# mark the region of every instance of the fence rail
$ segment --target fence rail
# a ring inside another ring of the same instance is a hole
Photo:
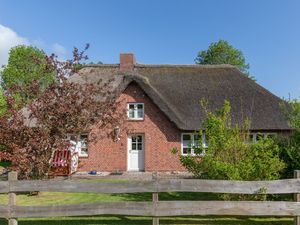
[[[158,193],[163,192],[202,192],[219,193],[242,194],[275,194],[300,193],[300,179],[292,179],[269,181],[235,181],[213,180],[177,179],[171,180],[154,178],[152,181],[120,182],[95,182],[73,181],[16,181],[16,173],[12,172],[9,175],[9,181],[0,181],[0,193],[9,195],[9,205],[0,205],[0,217],[9,219],[9,224],[17,224],[16,218],[51,217],[67,216],[114,215],[151,216],[155,225],[159,224],[159,217],[170,216],[211,215],[268,216],[295,216],[299,218],[294,221],[299,221],[300,211],[300,202],[276,201],[159,201],[158,197]],[[68,205],[42,206],[20,206],[16,205],[16,193],[23,192],[30,192],[33,191],[62,192],[103,193],[153,193],[153,202],[109,202],[87,203]],[[295,178],[300,178],[298,170],[295,174]]]
[[[71,192],[94,193],[138,193],[169,192],[205,192],[218,193],[241,194],[259,194],[263,190],[263,194],[277,194],[300,193],[300,179],[291,179],[268,181],[238,181],[216,180],[204,180],[182,179],[177,179],[171,180],[163,179],[155,181],[125,182],[114,183],[110,182],[102,182],[66,181],[47,181],[49,180],[41,181],[10,181],[12,182],[4,181],[0,182],[0,193],[40,191],[55,192]]]

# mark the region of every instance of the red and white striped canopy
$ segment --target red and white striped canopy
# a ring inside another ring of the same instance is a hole
[[[69,162],[70,164],[71,156],[71,151],[69,150],[64,150],[62,151],[56,150],[53,155],[51,163],[52,168],[53,167],[64,167],[68,165]]]

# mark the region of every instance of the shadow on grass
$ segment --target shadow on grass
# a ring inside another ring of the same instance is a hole
[[[159,200],[163,201],[182,200],[189,200],[193,201],[206,200],[220,200],[220,198],[218,194],[209,193],[205,193],[185,192],[174,192],[170,193],[159,193]],[[111,194],[111,196],[119,196],[123,198],[124,200],[129,201],[152,201],[152,193],[130,193],[128,194]]]

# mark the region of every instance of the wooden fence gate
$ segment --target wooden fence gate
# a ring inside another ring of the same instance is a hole
[[[9,201],[8,205],[0,204],[0,218],[7,218],[10,225],[18,225],[17,218],[31,218],[73,216],[112,215],[147,216],[153,217],[153,225],[159,225],[159,217],[172,216],[207,215],[224,215],[247,216],[295,216],[295,224],[300,225],[300,204],[299,200],[300,186],[300,179],[291,179],[268,181],[238,181],[216,180],[180,179],[157,179],[156,176],[150,181],[118,182],[114,183],[110,182],[59,181],[43,180],[17,181],[17,172],[10,172],[8,176],[8,181],[0,181],[0,193],[9,194]],[[153,202],[108,202],[86,203],[67,205],[45,206],[18,206],[16,203],[16,193],[23,192],[31,192],[34,191],[59,192],[105,193],[152,193],[153,197]],[[159,201],[158,196],[162,192],[201,192],[218,193],[241,194],[289,194],[294,193],[296,198],[296,202],[288,201]],[[300,172],[295,170],[295,178],[300,178]]]

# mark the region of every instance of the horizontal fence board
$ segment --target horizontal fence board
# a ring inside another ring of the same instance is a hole
[[[7,181],[0,181],[0,193],[8,193],[9,191],[9,185]]]
[[[242,194],[263,194],[261,193],[272,194],[300,193],[300,179],[292,179],[268,181],[238,181],[218,180],[184,179],[174,179],[170,180],[166,179],[160,179],[156,181],[145,181],[123,182],[94,182],[72,181],[56,181],[52,180],[40,181],[14,181],[10,183],[10,189],[8,189],[8,182],[0,182],[0,193],[7,193],[8,191],[15,192],[39,191],[56,192],[72,192],[95,193],[118,193],[165,192],[204,192],[219,193]]]
[[[256,216],[300,216],[300,203],[294,202],[270,202],[248,201],[179,201],[160,201],[156,203],[148,202],[109,202],[89,203],[73,205],[45,206],[15,206],[11,217],[22,218],[49,217],[74,216],[110,215],[120,215],[143,216],[154,216],[158,217],[169,216],[180,216],[203,215],[215,215]]]
[[[261,193],[264,189],[263,193],[270,194],[300,193],[300,179],[287,179],[283,180],[263,181],[241,181],[219,180],[213,180],[191,179],[182,179],[164,180],[162,179],[158,181],[158,187],[157,192],[204,192],[219,193],[242,194],[256,194]]]
[[[155,216],[170,216],[211,215],[221,215],[250,216],[293,216],[300,215],[300,203],[292,202],[275,202],[247,201],[170,201],[166,202],[160,201],[157,207]]]
[[[0,218],[8,218],[8,215],[9,209],[7,205],[0,205]]]
[[[130,182],[94,182],[72,181],[57,181],[53,180],[45,181],[40,181],[36,180],[34,181],[15,181],[10,183],[10,191],[15,192],[36,191],[59,192],[71,192],[94,193],[127,193],[148,192],[155,192],[155,187],[152,181]]]
[[[153,212],[152,202],[100,202],[98,203],[88,203],[72,205],[45,206],[16,206],[14,209],[14,213],[12,217],[23,218],[29,218],[50,217],[73,216],[111,215],[123,215],[146,216],[152,216]]]

